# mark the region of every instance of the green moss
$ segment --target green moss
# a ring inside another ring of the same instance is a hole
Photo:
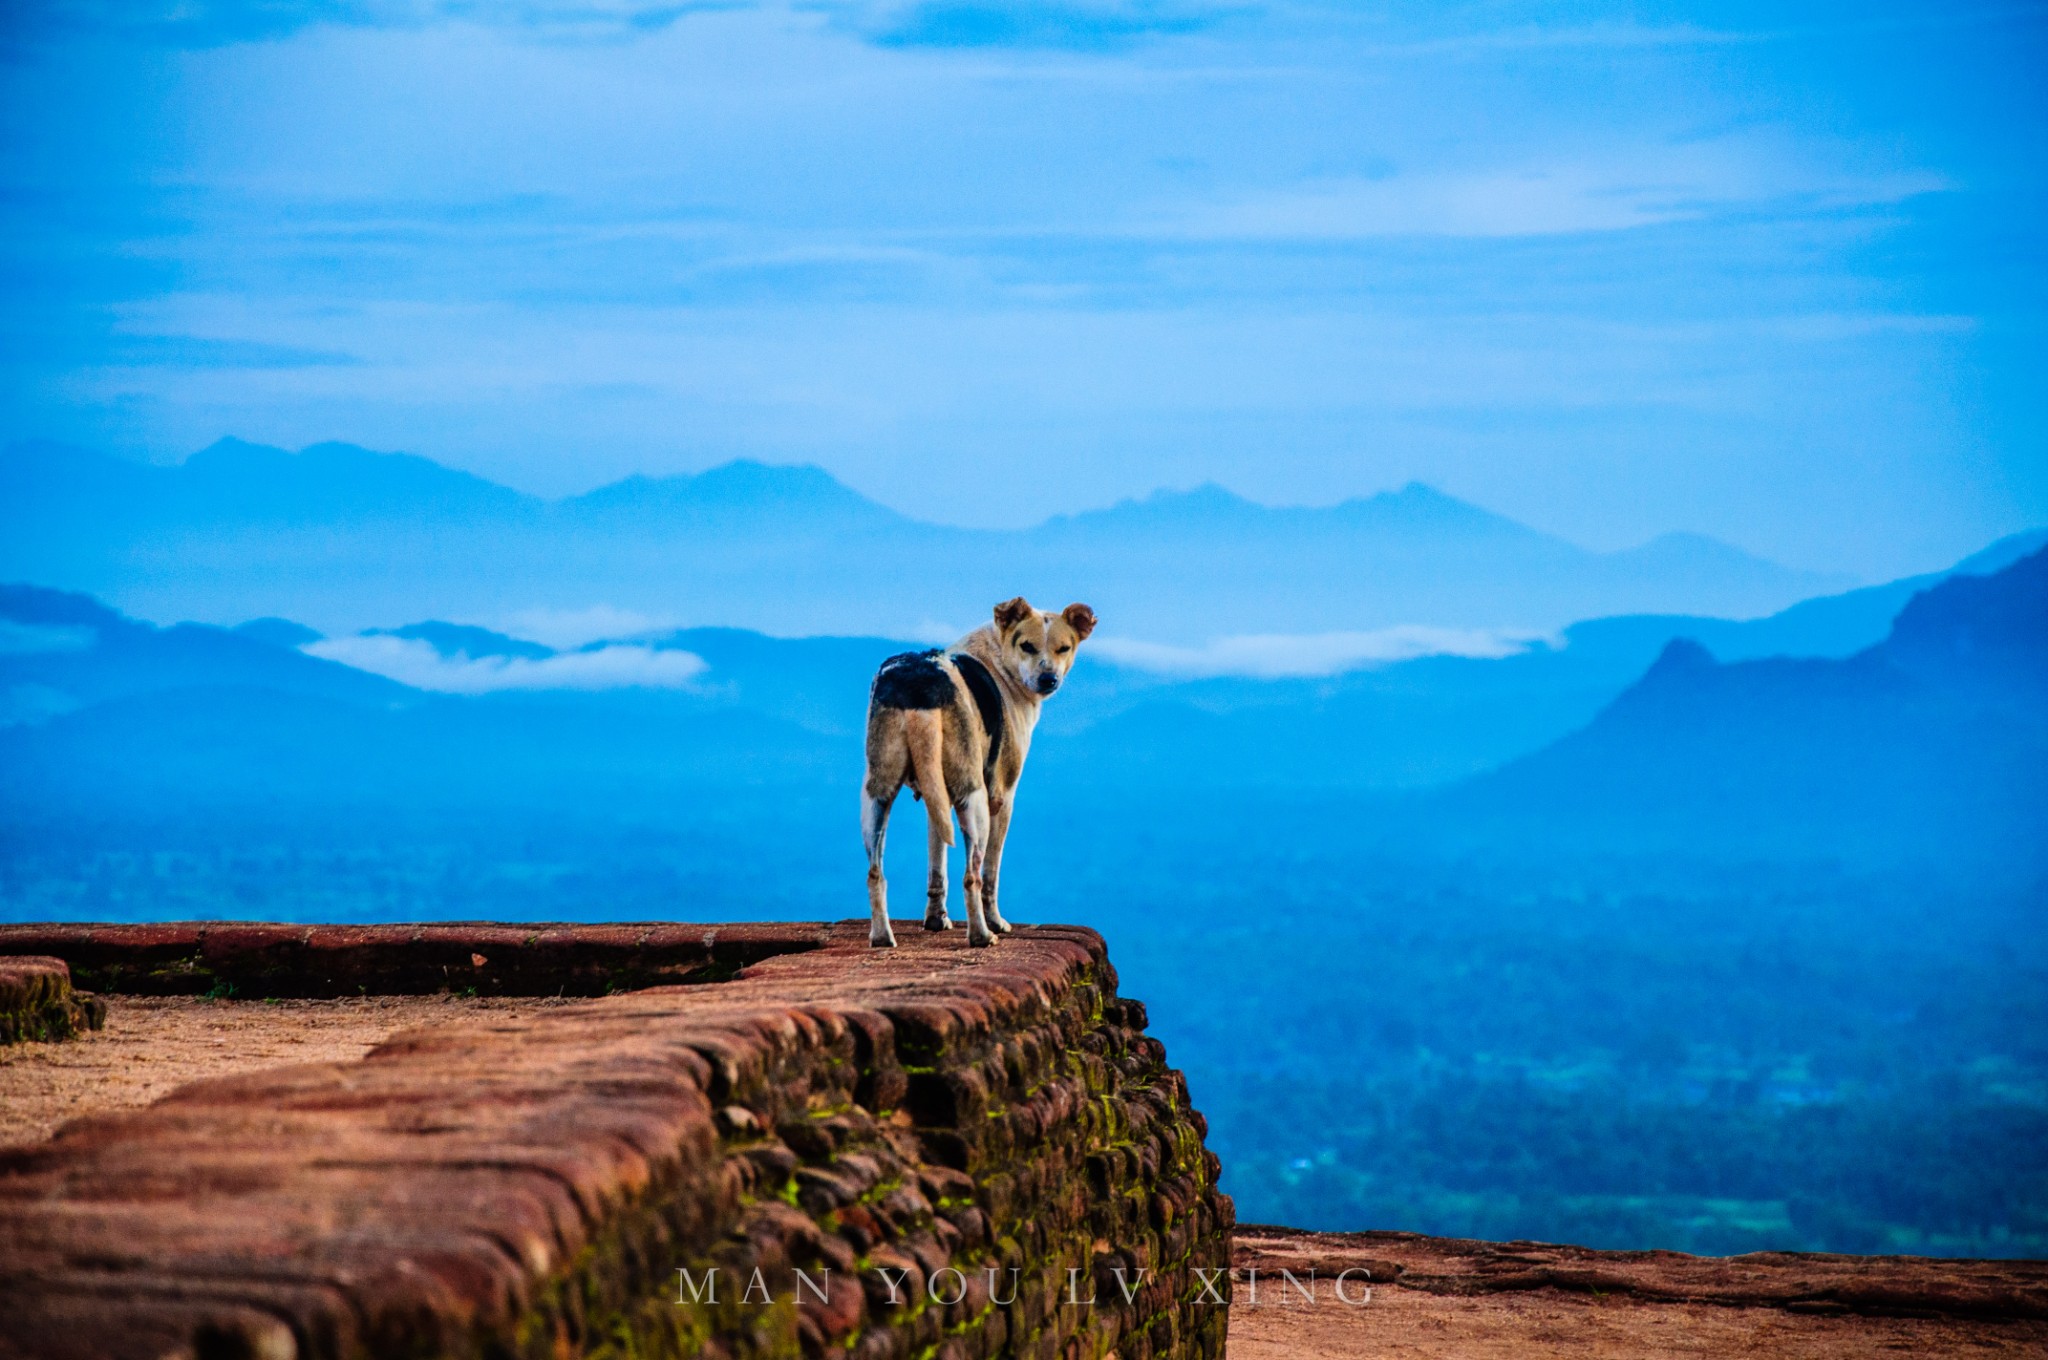
[[[977,1176],[992,1174],[985,1161],[1008,1142],[984,1130],[1056,1081],[1071,1081],[1076,1106],[1066,1125],[1042,1143],[1009,1151],[1001,1168],[1013,1188],[1001,1196],[1008,1221],[989,1221],[991,1240],[952,1263],[967,1276],[1005,1261],[1025,1268],[1019,1309],[988,1303],[955,1322],[921,1290],[906,1292],[901,1305],[833,1343],[835,1354],[851,1353],[876,1332],[930,1360],[965,1338],[968,1350],[998,1312],[1010,1318],[1003,1355],[1076,1343],[1079,1354],[1098,1357],[1146,1332],[1156,1345],[1175,1335],[1174,1354],[1192,1354],[1200,1338],[1213,1345],[1221,1324],[1189,1313],[1202,1293],[1192,1265],[1222,1264],[1226,1248],[1216,1231],[1159,1233],[1150,1228],[1149,1194],[1154,1182],[1140,1173],[1123,1101],[1152,1101],[1165,1117],[1148,1128],[1145,1143],[1157,1149],[1158,1176],[1189,1175],[1199,1194],[1211,1192],[1199,1137],[1185,1121],[1186,1101],[1158,1063],[1128,1078],[1115,1060],[1127,1036],[1101,1025],[1113,992],[1085,985],[1074,988],[1050,1015],[1037,1018],[1042,1055],[1010,1071],[1038,1077],[992,1091],[986,1118],[951,1131],[966,1138]],[[657,1235],[623,1233],[603,1255],[585,1254],[564,1274],[584,1281],[576,1295],[556,1294],[536,1306],[532,1327],[515,1353],[519,1358],[553,1356],[557,1339],[569,1342],[563,1353],[611,1360],[654,1360],[710,1352],[751,1360],[799,1355],[798,1311],[788,1292],[778,1287],[771,1307],[674,1303],[672,1274],[661,1296],[621,1303],[615,1291],[645,1268]],[[1177,1326],[1164,1331],[1162,1317],[1121,1307],[1098,1316],[1057,1305],[1035,1333],[1022,1330],[1031,1291],[1049,1282],[1059,1286],[1067,1263],[1087,1264],[1099,1235],[1136,1248],[1160,1281]],[[721,1293],[752,1269],[723,1253],[744,1252],[750,1207],[777,1200],[802,1212],[794,1177],[772,1192],[739,1196],[739,1218],[721,1229]],[[837,1091],[828,1091],[805,1111],[814,1121],[848,1115],[854,1133],[840,1154],[905,1146]],[[848,1064],[843,1055],[812,1052],[790,1070],[763,1079],[802,1084]],[[1088,1157],[1111,1154],[1109,1193],[1074,1196]],[[939,1075],[959,1068],[934,1044],[906,1052],[910,1074]],[[913,1179],[896,1173],[865,1190],[856,1202],[873,1206]],[[935,1208],[950,1211],[983,1205],[981,1190],[935,1197]],[[840,1212],[815,1216],[824,1233],[842,1231]],[[876,1269],[870,1254],[852,1262],[857,1280]],[[570,1317],[586,1320],[578,1336],[556,1335]],[[897,1224],[906,1233],[929,1226],[922,1214],[918,1224]],[[1176,1216],[1202,1214],[1199,1204],[1189,1203]],[[1169,1258],[1165,1248],[1177,1233],[1179,1245]]]

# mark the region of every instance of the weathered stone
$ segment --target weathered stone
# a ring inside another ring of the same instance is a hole
[[[0,1356],[222,1354],[313,1356],[877,1355],[1215,1354],[1222,1325],[1191,1271],[1226,1264],[1229,1212],[1178,1077],[1127,1023],[1143,1011],[1119,1002],[1100,938],[1085,929],[1026,928],[985,952],[909,929],[897,951],[869,951],[864,926],[326,927],[188,925],[171,927],[0,927],[0,948],[30,947],[136,989],[291,995],[454,989],[594,992],[650,979],[679,982],[521,1017],[398,1035],[361,1061],[280,1068],[192,1085],[150,1108],[78,1121],[54,1142],[0,1153]],[[1128,1298],[1112,1286],[1090,1308],[1065,1302],[1070,1269],[1086,1282],[1110,1259],[1152,1272]],[[893,1305],[877,1269],[904,1272]]]
[[[43,955],[0,955],[0,1044],[67,1039],[83,1031],[99,1029],[105,1020],[105,1004],[92,994],[73,991],[70,970],[62,958]]]

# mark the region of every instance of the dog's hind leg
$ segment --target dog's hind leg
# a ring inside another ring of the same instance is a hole
[[[868,857],[867,882],[871,913],[870,944],[877,948],[893,948],[896,942],[887,912],[887,888],[883,862],[887,826],[896,791],[892,789],[886,796],[878,797],[864,788],[862,793],[861,816],[863,841]]]
[[[923,925],[928,932],[949,930],[952,924],[947,911],[946,901],[948,892],[947,857],[950,840],[942,835],[939,824],[928,824],[928,843],[929,865],[926,908]]]
[[[977,788],[961,799],[956,808],[965,843],[965,864],[962,882],[968,925],[968,942],[971,947],[987,947],[996,941],[985,913],[982,892],[984,861],[990,827],[988,799],[985,790]]]

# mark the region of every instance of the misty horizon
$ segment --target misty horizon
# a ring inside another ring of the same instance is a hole
[[[1050,511],[1041,519],[1019,523],[925,517],[851,484],[819,462],[740,456],[664,472],[633,470],[611,479],[551,492],[406,449],[376,449],[342,439],[319,439],[294,447],[264,444],[225,434],[203,446],[174,456],[155,458],[116,453],[109,455],[149,468],[178,469],[199,457],[221,450],[249,449],[298,457],[319,449],[358,452],[381,458],[414,459],[469,476],[552,507],[606,492],[646,484],[684,484],[736,470],[817,473],[868,503],[917,524],[1000,533],[1019,532],[1112,511],[1199,502],[1230,504],[1276,511],[1319,511],[1390,502],[1422,495],[1474,509],[1596,553],[1624,552],[1669,539],[1699,539],[1729,547],[1766,561],[1770,558],[1708,533],[1681,526],[1657,530],[1644,539],[1614,548],[1598,548],[1534,524],[1529,524],[1471,497],[1455,496],[1421,478],[1363,490],[1332,500],[1302,501],[1266,500],[1242,493],[1218,480],[1158,485],[1108,502],[1080,504]],[[1879,578],[1856,577],[1837,567],[1835,577],[1843,583],[1867,584]],[[1917,565],[1913,571],[1932,570],[1949,564],[1946,558]],[[35,442],[18,440],[0,450],[0,456]],[[76,444],[71,449],[91,456],[104,451]]]
[[[1212,480],[1264,505],[1326,505],[1415,480],[1600,552],[1693,531],[1789,566],[1879,580],[1928,569],[2048,518],[2048,462],[2032,375],[2041,370],[2042,17],[2033,11],[1922,6],[1504,9],[1058,5],[1027,23],[948,3],[454,6],[428,0],[300,6],[28,6],[7,30],[0,177],[15,266],[0,433],[160,458],[227,432],[295,448],[325,435],[424,455],[547,495],[743,458],[812,465],[919,520],[1005,528]]]

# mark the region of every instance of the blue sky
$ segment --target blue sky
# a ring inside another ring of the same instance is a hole
[[[943,522],[1006,525],[1210,478],[1267,503],[1324,503],[1418,479],[1598,548],[1678,529],[1707,532],[1795,565],[1875,577],[1929,567],[2048,517],[2043,261],[2048,258],[2048,10],[2038,5],[1091,4],[709,4],[29,0],[6,8],[0,188],[7,294],[0,438],[56,438],[168,461],[225,434],[294,446],[332,438],[413,451],[545,494],[744,457],[817,463],[884,503]]]

